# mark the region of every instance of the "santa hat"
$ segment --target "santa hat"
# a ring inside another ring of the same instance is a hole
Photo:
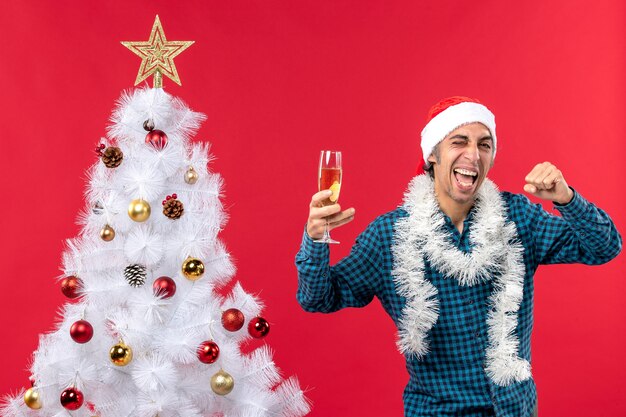
[[[461,96],[455,96],[441,100],[430,109],[427,119],[427,123],[421,133],[421,146],[423,153],[423,158],[427,167],[431,166],[428,158],[431,154],[434,147],[450,133],[457,128],[470,123],[479,122],[486,126],[489,130],[493,139],[494,159],[496,151],[496,127],[494,114],[485,106],[475,99]]]

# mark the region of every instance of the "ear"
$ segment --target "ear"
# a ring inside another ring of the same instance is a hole
[[[431,163],[431,164],[435,164],[437,162],[436,159],[436,158],[432,152],[427,159],[427,161]]]

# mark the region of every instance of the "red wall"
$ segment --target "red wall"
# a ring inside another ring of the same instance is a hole
[[[95,161],[93,151],[120,91],[133,85],[140,60],[118,43],[123,40],[147,40],[155,14],[159,13],[168,39],[197,41],[176,60],[183,88],[166,81],[166,89],[209,117],[197,139],[211,141],[217,158],[212,167],[226,178],[225,204],[232,218],[222,235],[239,267],[237,277],[248,291],[259,293],[267,305],[265,314],[274,325],[267,341],[276,351],[276,361],[287,374],[297,374],[314,403],[313,416],[401,416],[401,393],[407,378],[402,357],[395,350],[393,325],[378,304],[326,316],[304,313],[295,302],[296,272],[292,262],[300,241],[310,196],[316,191],[317,152],[326,147],[344,151],[345,180],[340,203],[358,208],[355,222],[332,234],[343,243],[333,249],[333,259],[346,254],[357,234],[378,215],[395,207],[420,162],[419,135],[429,106],[442,97],[459,94],[477,97],[492,108],[498,117],[499,151],[491,177],[504,189],[522,193],[523,177],[536,163],[549,160],[562,169],[569,184],[610,213],[622,232],[626,231],[623,165],[626,161],[625,100],[625,4],[621,1],[472,1],[226,1],[61,2],[4,0],[0,6],[0,84],[2,213],[0,221],[2,291],[1,316],[0,394],[28,384],[26,368],[38,334],[51,329],[63,298],[56,283],[64,239],[77,235],[76,216],[83,206],[86,169]],[[536,325],[533,337],[533,367],[543,416],[625,416],[626,408],[623,379],[626,374],[626,303],[625,256],[605,266],[553,266],[541,268],[536,276]]]

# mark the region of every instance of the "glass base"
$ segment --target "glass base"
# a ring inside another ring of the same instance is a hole
[[[313,242],[320,243],[335,244],[339,244],[340,242],[335,240],[331,238],[329,229],[328,228],[328,223],[326,223],[323,235],[320,239],[313,240],[315,241]]]
[[[326,235],[321,238],[322,239],[313,240],[313,242],[318,243],[339,244],[340,242],[333,239],[328,235]]]

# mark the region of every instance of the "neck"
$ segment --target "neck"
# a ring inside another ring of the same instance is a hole
[[[445,193],[438,192],[436,184],[435,187],[435,194],[440,208],[450,219],[459,232],[462,233],[463,229],[463,223],[472,207],[475,204],[473,199],[465,203],[461,203],[454,200]]]

